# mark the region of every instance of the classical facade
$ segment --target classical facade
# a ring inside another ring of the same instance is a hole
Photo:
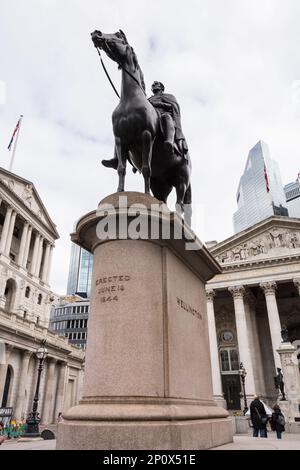
[[[295,348],[295,361],[300,354],[298,349],[300,341],[300,219],[280,216],[273,216],[213,246],[210,243],[210,250],[222,266],[222,272],[207,283],[207,306],[213,376],[214,393],[216,400],[220,402],[225,398],[229,410],[240,410],[242,406],[240,397],[241,383],[239,372],[241,361],[246,369],[245,390],[248,401],[258,392],[269,404],[274,404],[279,395],[279,391],[275,386],[274,377],[277,373],[277,368],[284,368],[278,349],[282,344],[281,330],[288,329],[288,340]],[[300,396],[297,405],[299,415]]]
[[[42,377],[39,410],[41,412],[42,422],[49,423],[53,421],[57,412],[69,407],[77,402],[81,386],[83,362],[83,353],[77,348],[72,347],[65,338],[62,338],[48,330],[50,311],[54,297],[49,285],[49,277],[53,247],[58,235],[56,228],[32,183],[12,173],[0,168],[0,407],[13,407],[13,415],[18,419],[26,416],[31,407],[37,376],[37,359],[35,353],[44,339],[48,352]]]

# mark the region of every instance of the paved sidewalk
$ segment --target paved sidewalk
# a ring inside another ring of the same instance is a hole
[[[281,440],[276,438],[276,434],[273,432],[268,432],[268,438],[254,438],[250,435],[234,435],[234,443],[227,444],[211,449],[212,450],[300,450],[300,434],[293,434],[283,433],[283,437]]]
[[[3,450],[15,451],[20,450],[55,450],[56,446],[56,440],[49,440],[22,442],[23,441],[18,442],[18,441],[14,439],[12,440],[8,440],[3,443],[0,447],[0,452]]]
[[[234,435],[234,442],[211,449],[212,450],[300,450],[300,434],[290,434],[284,433],[282,440],[277,439],[274,432],[269,432],[268,438],[254,438],[250,435]],[[35,441],[25,442],[19,442],[16,440],[10,440],[4,442],[0,447],[0,451],[5,450],[55,450],[56,446],[56,440]]]

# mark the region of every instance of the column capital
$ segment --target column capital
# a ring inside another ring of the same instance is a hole
[[[275,281],[266,281],[268,282],[263,282],[259,284],[260,286],[263,290],[266,296],[267,295],[275,295],[275,292],[277,288],[277,285]]]
[[[293,282],[295,286],[298,290],[299,296],[300,294],[300,278],[295,278],[294,277]]]
[[[21,350],[21,355],[25,357],[31,356],[33,353],[34,352],[26,349],[21,349],[20,352]]]
[[[232,286],[228,288],[228,290],[232,295],[234,299],[243,298],[245,296],[246,292],[244,286],[240,286],[242,285],[238,286]]]
[[[57,360],[56,358],[49,356],[48,355],[47,360],[48,364],[56,364]]]
[[[213,300],[216,295],[216,293],[214,289],[208,288],[206,290],[206,295],[207,301],[212,302],[213,302]]]

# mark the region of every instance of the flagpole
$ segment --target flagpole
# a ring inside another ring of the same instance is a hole
[[[13,149],[12,155],[9,167],[9,170],[11,173],[13,165],[15,157],[16,149],[19,135],[20,131],[21,124],[23,116],[24,115],[21,115],[19,121],[19,125],[17,133],[14,144]]]

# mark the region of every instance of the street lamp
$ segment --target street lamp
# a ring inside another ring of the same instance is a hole
[[[34,438],[36,437],[40,437],[39,428],[39,424],[40,420],[39,413],[37,412],[39,397],[39,391],[40,385],[41,373],[43,369],[43,363],[46,357],[48,352],[45,346],[45,340],[41,343],[41,347],[37,350],[36,355],[39,360],[37,381],[35,395],[34,394],[33,405],[32,410],[28,417],[26,421],[26,429],[23,437],[30,437]]]
[[[248,410],[246,394],[245,389],[245,378],[247,374],[242,362],[241,361],[239,368],[239,374],[241,379],[242,385],[242,389],[244,401],[244,411],[243,409],[244,416]]]

